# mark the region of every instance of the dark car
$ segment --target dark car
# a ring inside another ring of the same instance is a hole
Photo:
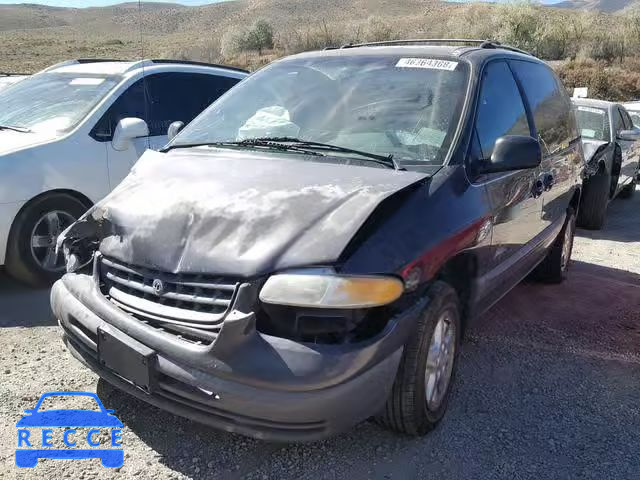
[[[434,46],[432,40],[361,45],[301,54],[280,60],[252,75],[195,119],[161,152],[147,152],[120,186],[65,233],[62,241],[69,272],[54,286],[50,298],[70,351],[107,381],[158,407],[225,430],[271,440],[312,440],[336,433],[370,417],[397,431],[420,435],[432,429],[445,413],[462,335],[475,316],[491,306],[530,273],[548,282],[561,282],[569,267],[584,160],[570,100],[551,68],[531,55],[489,41]]]
[[[635,191],[640,161],[640,129],[634,126],[631,116],[622,105],[600,100],[579,98],[573,99],[578,123],[581,134],[586,163],[585,178],[578,220],[578,226],[590,229],[601,229],[604,224],[608,204],[614,197],[631,198]]]

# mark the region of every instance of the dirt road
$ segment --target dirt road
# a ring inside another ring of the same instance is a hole
[[[609,219],[604,231],[578,233],[570,279],[562,286],[521,285],[474,324],[463,349],[454,395],[448,414],[437,430],[422,439],[398,436],[365,422],[346,434],[318,443],[307,445],[269,444],[217,431],[165,413],[105,386],[66,353],[49,313],[47,291],[28,291],[0,275],[0,478],[252,478],[261,479],[310,478],[400,478],[478,479],[637,478],[640,466],[640,214],[640,191],[632,201],[616,200],[610,206]],[[104,469],[97,460],[42,460],[35,469],[21,470],[14,466],[16,423],[25,408],[31,408],[41,393],[53,390],[96,390],[108,408],[113,408],[124,424],[123,442],[126,455],[124,466],[118,471]]]

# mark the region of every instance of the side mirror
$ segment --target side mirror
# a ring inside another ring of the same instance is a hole
[[[127,150],[131,145],[131,141],[136,138],[149,136],[149,130],[146,122],[140,118],[128,117],[120,120],[116,126],[112,140],[112,145],[115,150],[120,151]]]
[[[490,159],[479,162],[477,173],[491,173],[504,172],[535,168],[540,165],[542,158],[542,153],[539,141],[529,136],[518,136],[517,135],[500,137],[496,142]]]
[[[640,129],[635,128],[633,129],[627,130],[623,130],[618,133],[617,138],[624,141],[635,141],[640,140]]]
[[[168,135],[168,141],[170,141],[182,130],[184,126],[184,122],[180,121],[175,121],[170,124],[168,128],[167,137]]]

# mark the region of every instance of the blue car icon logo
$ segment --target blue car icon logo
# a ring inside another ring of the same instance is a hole
[[[77,459],[100,458],[103,467],[114,468],[122,466],[124,461],[124,452],[122,448],[120,435],[123,424],[114,414],[113,410],[105,409],[96,393],[71,391],[47,392],[41,396],[33,409],[25,409],[25,415],[15,424],[18,428],[18,446],[15,452],[15,462],[18,467],[25,468],[35,467],[41,458],[58,459]],[[41,410],[42,403],[49,397],[89,397],[96,401],[99,411],[79,409],[63,409]],[[53,430],[56,426],[65,428],[61,439],[67,448],[61,449],[53,448]],[[110,441],[107,449],[97,437],[102,431],[95,426],[110,430]],[[75,428],[93,427],[84,435],[80,434]],[[42,428],[41,438],[31,429],[36,427]]]

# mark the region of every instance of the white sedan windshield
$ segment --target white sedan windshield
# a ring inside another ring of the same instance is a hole
[[[391,155],[402,164],[443,164],[459,122],[460,114],[466,95],[468,79],[468,65],[456,59],[406,58],[398,56],[341,55],[291,59],[279,62],[258,72],[231,90],[191,123],[171,144],[175,146],[287,137],[309,142],[317,142],[386,156]]]
[[[25,79],[4,90],[0,91],[0,126],[15,127],[37,131],[50,130],[63,132],[71,129],[77,125],[91,110],[119,81],[119,77],[107,76],[79,76],[75,74],[49,73],[45,72]]]

